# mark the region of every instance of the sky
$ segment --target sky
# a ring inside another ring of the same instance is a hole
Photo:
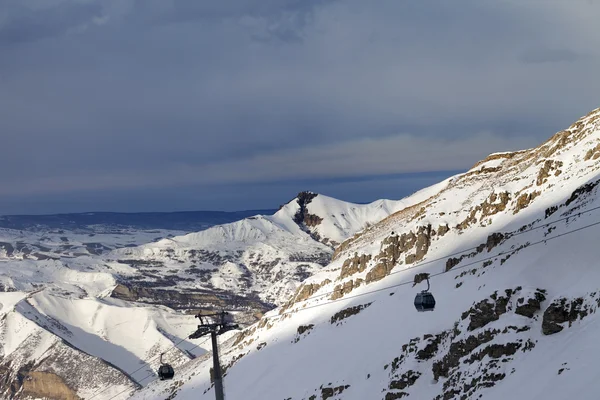
[[[397,199],[469,168],[490,153],[534,147],[600,105],[600,23],[599,0],[416,0],[230,0],[223,2],[188,0],[0,0],[0,177],[0,214],[113,211],[235,210],[275,208],[307,189],[358,203],[382,198]]]

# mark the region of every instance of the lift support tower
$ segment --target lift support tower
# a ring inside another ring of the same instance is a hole
[[[190,339],[196,339],[209,334],[211,335],[213,359],[213,365],[215,394],[216,400],[224,400],[223,379],[220,364],[218,350],[217,336],[231,330],[238,329],[239,325],[227,322],[226,317],[228,313],[224,311],[216,314],[202,315],[199,314],[195,317],[200,319],[200,324],[196,332],[189,336]]]

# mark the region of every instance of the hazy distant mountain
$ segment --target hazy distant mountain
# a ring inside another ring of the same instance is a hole
[[[211,226],[233,222],[248,217],[256,215],[272,215],[277,210],[248,210],[232,212],[211,211],[161,212],[129,213],[97,212],[44,215],[20,215],[0,216],[0,228],[6,228],[20,230],[37,230],[54,229],[77,230],[94,230],[101,226],[109,228],[154,229],[174,230],[191,232],[203,230]]]

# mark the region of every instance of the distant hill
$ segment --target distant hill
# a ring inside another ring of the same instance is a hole
[[[277,210],[247,210],[234,212],[208,211],[162,212],[128,213],[102,212],[96,212],[44,215],[20,215],[0,216],[0,228],[23,230],[57,229],[74,230],[86,230],[99,225],[121,228],[144,229],[162,229],[194,232],[206,229],[212,226],[234,222],[255,215],[272,215]]]

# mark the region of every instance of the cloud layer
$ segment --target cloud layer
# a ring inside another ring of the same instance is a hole
[[[533,146],[597,106],[599,55],[599,2],[576,0],[565,4],[535,0],[488,2],[459,0],[452,3],[426,0],[418,2],[339,0],[237,0],[226,2],[200,2],[193,0],[4,0],[0,6],[0,130],[2,137],[0,195],[18,202],[33,195],[40,199],[72,193],[149,190],[168,191],[175,203],[182,196],[196,200],[186,208],[218,208],[221,203],[200,195],[210,185],[260,184],[276,200],[296,190],[282,181],[341,179],[419,172],[467,169],[487,153]],[[160,196],[147,208],[168,209],[172,206]],[[235,195],[233,190],[223,187],[220,199]],[[12,210],[7,199],[0,206]]]

